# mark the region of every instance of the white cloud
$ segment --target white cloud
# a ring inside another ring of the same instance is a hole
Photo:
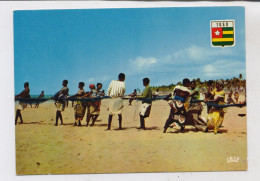
[[[91,77],[87,79],[87,82],[93,83],[96,79],[92,77]]]
[[[203,67],[203,71],[206,73],[213,72],[215,72],[215,69],[213,65],[207,65]]]
[[[171,55],[167,55],[165,59],[165,60],[169,62],[170,61],[176,62],[177,61],[183,63],[189,63],[194,60],[197,62],[203,62],[216,57],[217,56],[229,56],[234,55],[233,51],[230,49],[225,49],[215,48],[207,49],[203,47],[201,47],[194,45],[192,45],[184,49],[173,52],[173,54]]]
[[[200,47],[196,46],[191,46],[185,49],[179,50],[172,53],[174,54],[170,55],[167,55],[167,59],[168,61],[172,61],[174,62],[179,61],[183,63],[190,62],[192,60],[201,60],[205,59],[204,56],[204,49]]]
[[[194,45],[189,47],[184,51],[185,53],[185,55],[187,55],[189,59],[198,60],[204,60],[205,58],[205,52],[206,54],[205,48],[200,47],[196,46],[195,47]]]
[[[202,69],[203,71],[204,76],[208,77],[209,78],[215,78],[228,77],[232,78],[233,76],[237,76],[241,73],[245,75],[246,71],[245,63],[244,63],[240,61],[227,59],[225,60],[218,60],[210,64],[205,65]]]
[[[133,69],[131,70],[143,71],[149,68],[153,65],[157,63],[157,59],[153,57],[146,58],[142,57],[137,57],[137,58],[133,60],[131,59],[129,60],[130,64],[131,67],[135,69]]]
[[[109,76],[105,75],[101,77],[100,80],[102,81],[106,81],[110,79]]]
[[[166,75],[167,76],[174,74],[175,76],[178,75],[190,77],[198,77],[208,79],[223,77],[231,77],[240,73],[245,73],[245,64],[234,51],[230,48],[214,48],[210,47],[208,48],[192,45],[184,49],[178,50],[170,54],[160,57],[138,57],[134,59],[129,59],[126,73],[131,74],[145,74],[162,76]],[[235,59],[237,56],[238,60]]]

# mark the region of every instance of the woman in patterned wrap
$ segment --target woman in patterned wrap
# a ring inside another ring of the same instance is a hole
[[[87,125],[85,126],[88,126],[91,118],[92,118],[92,124],[90,125],[91,127],[95,125],[94,124],[100,114],[101,100],[97,101],[95,101],[90,103],[88,109],[87,119],[86,122],[87,120]],[[97,86],[95,90],[95,86],[94,84],[90,84],[90,88],[92,88],[91,91],[93,92],[90,97],[99,97],[104,96],[104,93],[101,92],[102,86],[102,84],[101,83],[97,83]]]
[[[86,104],[79,100],[77,100],[75,105],[74,107],[74,111],[75,121],[74,126],[81,126],[81,122],[83,119],[85,114],[86,108]],[[79,87],[78,93],[71,97],[75,97],[79,99],[80,98],[84,96],[85,95],[84,86],[85,85],[84,82],[79,82],[78,89]]]
[[[207,120],[207,125],[208,129],[213,129],[216,135],[223,122],[225,113],[226,112],[226,108],[216,107],[212,107],[209,111],[209,112]],[[223,85],[222,81],[218,81],[216,84],[216,89],[215,89],[211,92],[212,96],[208,98],[214,97],[214,100],[210,101],[211,100],[207,100],[205,101],[213,102],[216,104],[220,105],[224,105],[225,104],[224,99],[225,101],[225,92],[223,89]]]

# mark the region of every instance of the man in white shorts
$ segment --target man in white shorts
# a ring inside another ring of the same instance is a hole
[[[149,78],[144,78],[143,80],[143,84],[145,87],[145,88],[142,94],[141,98],[143,98],[141,108],[141,110],[139,114],[140,116],[140,127],[137,129],[141,129],[145,130],[146,129],[145,126],[145,118],[150,116],[151,107],[152,99],[151,101],[152,95],[152,89],[149,85],[150,81]]]

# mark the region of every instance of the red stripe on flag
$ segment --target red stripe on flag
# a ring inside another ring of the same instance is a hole
[[[212,28],[212,38],[222,38],[223,36],[223,29],[221,28]]]

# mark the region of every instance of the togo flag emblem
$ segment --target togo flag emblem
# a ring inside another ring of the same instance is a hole
[[[235,21],[233,20],[215,20],[210,22],[211,30],[211,40],[212,46],[222,46],[220,47],[229,46],[234,46],[235,44]]]

